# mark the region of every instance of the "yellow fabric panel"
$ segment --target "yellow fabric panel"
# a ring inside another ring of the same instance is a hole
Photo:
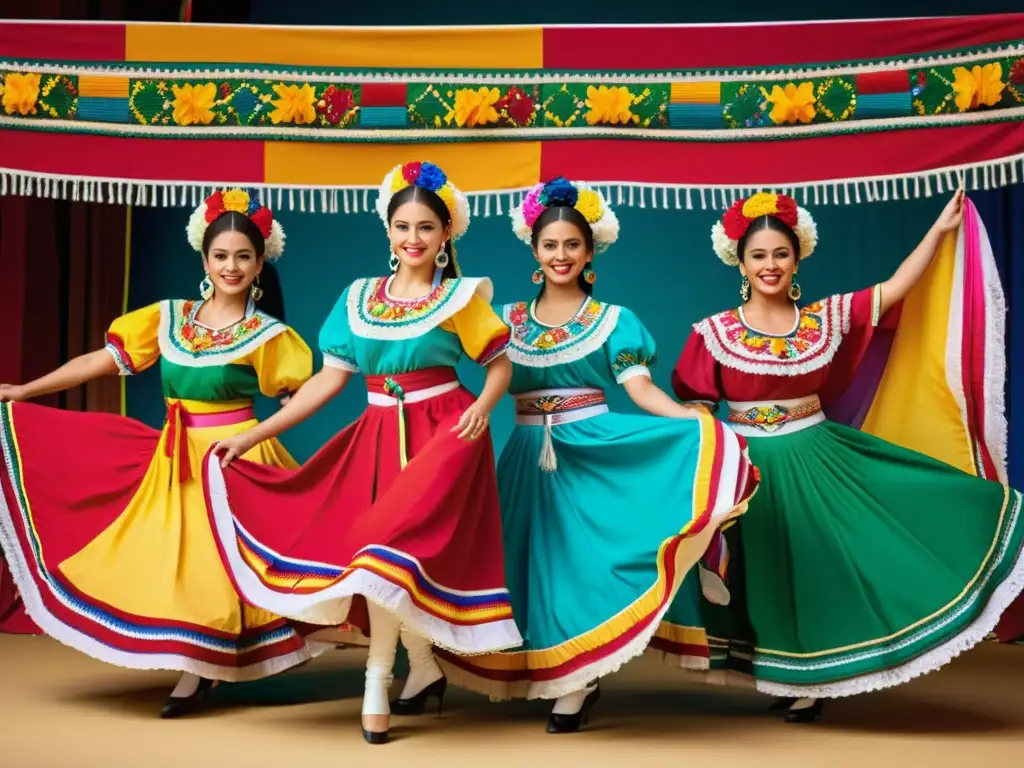
[[[874,400],[863,425],[863,430],[895,444],[923,453],[972,474],[977,474],[968,433],[956,401],[947,381],[946,358],[949,316],[956,255],[956,233],[950,233],[943,240],[931,266],[903,303],[899,324],[887,365]]]
[[[296,332],[290,329],[271,339],[241,361],[250,364],[256,371],[261,392],[268,397],[276,397],[284,393],[293,393],[312,376],[313,357],[310,348]]]
[[[128,78],[119,76],[89,75],[79,75],[79,95],[83,97],[98,97],[129,98]]]
[[[478,295],[474,294],[467,305],[450,318],[441,323],[440,327],[457,335],[466,354],[474,360],[478,359],[492,341],[501,336],[509,333],[509,329],[489,304]]]
[[[118,338],[129,356],[136,372],[140,372],[153,364],[159,358],[159,347],[160,303],[155,303],[128,313],[115,319],[108,329],[108,334]]]
[[[428,160],[440,166],[459,189],[466,192],[528,187],[539,182],[541,155],[541,142],[486,142],[420,145],[394,144],[363,144],[284,141],[266,141],[264,150],[265,184],[280,184],[342,186],[349,185],[376,186],[396,164],[418,160]]]
[[[721,84],[717,82],[681,82],[670,84],[670,102],[674,104],[684,103],[695,104],[720,104]]]
[[[152,462],[140,486],[127,508],[103,533],[58,567],[76,589],[119,610],[141,616],[174,620],[235,633],[246,627],[260,627],[277,619],[273,614],[243,604],[225,571],[210,526],[199,468],[209,446],[255,425],[255,420],[227,426],[187,429],[192,478],[183,483],[177,481],[177,467],[165,455],[166,427]],[[295,468],[296,463],[279,442],[270,440],[253,448],[243,458],[265,464]],[[185,401],[187,409],[195,411],[194,403]]]
[[[424,28],[401,28],[261,27],[240,25],[229,28],[200,24],[174,25],[128,24],[126,34],[126,61],[240,63],[357,68],[362,67],[396,68],[419,67],[444,70],[461,69],[505,69],[538,68],[543,67],[543,31],[541,27],[527,27],[488,29],[465,27]]]

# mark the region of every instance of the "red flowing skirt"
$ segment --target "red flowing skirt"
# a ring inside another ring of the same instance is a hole
[[[19,592],[18,592],[11,573],[4,558],[0,556],[0,633],[15,634],[43,634],[27,614]]]
[[[513,619],[505,582],[501,529],[492,444],[489,432],[475,441],[460,439],[452,429],[475,398],[458,384],[453,369],[439,368],[390,377],[402,387],[405,403],[370,404],[360,418],[337,435],[298,470],[286,470],[237,461],[223,471],[214,455],[208,453],[203,470],[209,512],[225,565],[240,594],[251,604],[304,622],[332,626],[347,622],[367,631],[366,617],[357,599],[371,599],[437,645],[458,653],[473,654],[515,647],[522,641]],[[383,395],[385,377],[366,377],[370,394]],[[403,419],[407,465],[402,469],[400,433]]]

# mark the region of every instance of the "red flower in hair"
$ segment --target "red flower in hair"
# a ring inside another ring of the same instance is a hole
[[[252,222],[256,225],[265,239],[270,237],[272,230],[273,217],[271,211],[265,207],[260,207],[250,218]]]
[[[421,162],[415,161],[403,165],[402,170],[403,177],[410,185],[415,183],[420,174],[421,166]]]
[[[799,222],[798,207],[795,201],[791,197],[784,195],[778,195],[776,202],[777,213],[774,215],[794,230]]]
[[[221,191],[217,190],[206,201],[206,206],[205,218],[208,223],[211,223],[219,217],[224,211],[223,198]]]
[[[726,234],[731,240],[738,241],[746,232],[751,222],[743,215],[742,210],[745,200],[741,199],[733,204],[726,212],[723,216],[722,224]]]

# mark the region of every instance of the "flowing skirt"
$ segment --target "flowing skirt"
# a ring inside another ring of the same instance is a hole
[[[297,471],[236,461],[225,471],[213,455],[203,464],[210,512],[223,560],[241,594],[253,605],[312,624],[336,626],[346,622],[367,633],[366,599],[373,601],[437,645],[463,653],[479,653],[520,645],[506,589],[492,443],[489,433],[474,441],[460,440],[452,428],[475,398],[458,384],[453,370],[444,368],[386,377],[367,377],[371,403],[360,418],[337,435]],[[385,395],[386,381],[399,384],[404,400]]]
[[[750,453],[763,475],[759,492],[738,527],[745,575],[732,572],[733,601],[725,612],[718,607],[704,614],[712,642],[729,653],[734,671],[753,672],[758,690],[780,696],[838,697],[894,686],[938,668],[987,637],[1023,587],[1021,494],[1002,484],[978,478],[946,464],[847,427],[829,421],[788,435],[749,439]]]
[[[522,650],[467,658],[439,651],[442,664],[451,681],[495,698],[555,698],[584,687],[590,681],[610,673],[645,650],[682,583],[697,589],[693,569],[722,525],[742,514],[757,476],[745,455],[743,441],[710,416],[691,421],[604,412],[586,419],[553,426],[551,433],[558,470],[546,473],[537,465],[546,439],[543,426],[517,425],[498,466],[507,569],[514,616],[526,641]],[[707,665],[706,641],[698,623],[686,637],[696,666]]]
[[[321,647],[306,645],[301,628],[268,612],[243,604],[224,569],[211,531],[201,483],[192,471],[212,443],[254,425],[248,403],[222,404],[183,401],[172,405],[172,416],[162,433],[121,415],[71,412],[25,403],[0,405],[0,439],[6,466],[0,477],[0,544],[29,616],[50,636],[99,660],[130,668],[178,670],[225,681],[249,680],[273,674],[306,661]],[[274,441],[256,447],[247,455],[252,461],[288,466],[295,461]]]

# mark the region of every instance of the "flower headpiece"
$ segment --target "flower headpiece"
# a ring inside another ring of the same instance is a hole
[[[285,233],[268,208],[261,205],[256,191],[237,188],[230,188],[216,191],[197,207],[191,216],[187,228],[188,241],[192,248],[202,253],[203,240],[208,226],[223,214],[233,211],[247,216],[257,227],[264,238],[265,249],[264,256],[267,260],[276,261],[284,251]]]
[[[388,207],[394,194],[409,186],[418,186],[436,194],[444,203],[448,210],[452,224],[451,239],[455,240],[467,231],[470,220],[470,210],[467,198],[449,180],[441,168],[429,162],[416,161],[395,166],[385,177],[380,187],[376,205],[378,214],[385,226],[388,227]]]
[[[562,176],[543,183],[537,184],[527,192],[521,204],[511,211],[514,232],[525,244],[531,244],[533,225],[542,213],[549,208],[557,206],[573,207],[584,216],[592,230],[595,252],[602,252],[618,239],[619,223],[617,217],[600,192],[581,182],[573,183]]]
[[[728,209],[720,221],[713,224],[711,236],[714,251],[726,265],[735,266],[739,264],[738,243],[754,220],[766,215],[771,215],[779,219],[793,229],[799,241],[801,260],[811,257],[817,243],[816,224],[808,211],[800,206],[789,196],[761,191],[748,198],[739,200]]]

